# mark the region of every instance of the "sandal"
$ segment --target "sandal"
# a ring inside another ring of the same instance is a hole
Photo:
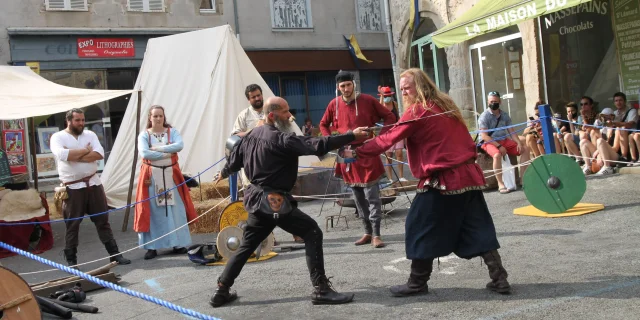
[[[500,194],[507,194],[511,192],[510,190],[505,187],[501,188],[498,190]]]

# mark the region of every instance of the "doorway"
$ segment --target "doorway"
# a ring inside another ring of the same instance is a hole
[[[525,93],[523,85],[522,62],[523,45],[520,32],[510,35],[471,45],[469,55],[471,59],[475,110],[476,114],[476,124],[479,116],[487,107],[487,97],[489,92],[497,91],[501,96],[501,109],[509,114],[514,124],[527,122]]]

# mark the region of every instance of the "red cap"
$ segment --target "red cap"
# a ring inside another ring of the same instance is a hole
[[[395,94],[396,93],[392,92],[390,87],[382,87],[381,89],[383,93],[384,94],[378,94],[380,97],[380,95],[387,96],[391,96]]]

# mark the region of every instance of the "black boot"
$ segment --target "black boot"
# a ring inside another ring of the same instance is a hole
[[[331,283],[326,276],[322,275],[316,282],[314,285],[314,290],[312,294],[312,304],[316,305],[329,304],[343,304],[351,302],[354,298],[354,294],[347,295],[336,292],[332,287]]]
[[[115,239],[112,239],[105,243],[104,244],[107,251],[112,256],[110,259],[111,262],[118,262],[118,264],[123,265],[129,264],[132,262],[131,261],[123,257],[119,252]]]
[[[433,259],[423,260],[414,259],[411,264],[411,273],[407,283],[390,287],[390,291],[394,297],[401,297],[425,293],[429,292],[427,283],[431,275]]]
[[[155,250],[147,250],[147,251],[144,256],[145,261],[146,260],[149,260],[155,258],[157,255],[157,251]]]
[[[233,301],[237,299],[237,293],[234,291],[230,292],[229,287],[219,282],[218,281],[218,286],[214,294],[210,300],[210,305],[215,308],[216,308]]]
[[[510,285],[507,280],[508,274],[502,265],[501,258],[497,250],[493,250],[482,254],[482,257],[489,270],[489,275],[492,281],[486,284],[486,288],[492,291],[494,291],[502,294],[506,294],[510,292]]]
[[[77,248],[71,248],[69,249],[64,249],[64,254],[68,265],[72,268],[78,270],[78,269],[79,268],[74,266],[77,265]]]

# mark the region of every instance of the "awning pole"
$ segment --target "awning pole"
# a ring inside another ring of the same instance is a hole
[[[394,78],[395,89],[397,100],[398,108],[401,115],[404,110],[402,103],[402,96],[400,92],[399,81],[399,73],[396,61],[395,51],[393,37],[391,21],[390,13],[389,0],[384,0],[384,4],[386,25],[389,45],[390,49],[390,53]]]
[[[130,205],[131,205],[133,189],[136,170],[138,154],[138,140],[137,138],[140,132],[141,106],[142,102],[142,95],[141,84],[137,94],[136,124],[136,130],[133,154],[133,158],[131,172],[127,197],[127,207],[126,207],[123,221],[122,230],[124,232],[126,231],[128,226],[129,214],[131,209]]]

